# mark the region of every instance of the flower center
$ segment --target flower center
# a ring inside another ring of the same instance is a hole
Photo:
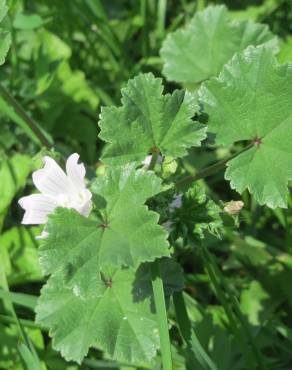
[[[58,197],[58,205],[65,208],[73,208],[71,207],[77,204],[78,205],[83,205],[85,198],[83,193],[79,192],[80,193],[72,194],[60,194]]]

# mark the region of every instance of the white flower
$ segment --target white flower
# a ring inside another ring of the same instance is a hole
[[[22,224],[46,224],[48,216],[51,213],[58,207],[72,208],[81,214],[87,217],[89,215],[92,205],[92,193],[86,188],[85,181],[85,168],[83,164],[78,164],[79,155],[75,152],[66,160],[66,174],[61,168],[53,159],[48,156],[44,157],[44,167],[38,170],[33,173],[33,182],[40,193],[27,196],[21,198],[18,203],[25,211],[22,222]],[[44,230],[40,237],[46,237],[48,233]]]

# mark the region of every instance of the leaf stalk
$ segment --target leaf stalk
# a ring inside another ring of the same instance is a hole
[[[151,264],[151,271],[153,292],[157,318],[158,328],[159,328],[160,346],[162,358],[163,370],[172,370],[173,368],[172,363],[171,346],[169,333],[168,322],[164,291],[163,282],[160,266],[160,262],[158,259]],[[153,170],[157,161],[159,153],[154,152],[149,165],[148,170]]]
[[[198,180],[203,179],[216,173],[223,169],[229,161],[236,157],[240,154],[253,147],[254,146],[254,142],[253,142],[247,146],[242,150],[238,152],[237,152],[232,155],[205,168],[198,172],[197,174],[188,176],[180,180],[179,180],[175,183],[175,187],[179,189],[183,188]]]
[[[41,144],[47,148],[47,149],[51,149],[53,147],[53,143],[47,138],[38,125],[32,118],[28,116],[28,115],[23,108],[10,93],[1,83],[0,86],[0,94],[15,111],[18,115],[20,117],[24,120],[30,129],[35,135],[39,140]]]

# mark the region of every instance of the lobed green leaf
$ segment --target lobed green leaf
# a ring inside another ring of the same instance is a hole
[[[107,266],[131,266],[136,268],[140,263],[153,261],[157,258],[170,255],[166,231],[157,224],[159,216],[154,212],[148,210],[144,203],[146,199],[161,191],[161,182],[153,173],[142,170],[136,170],[134,165],[128,165],[119,168],[107,169],[105,175],[97,179],[93,186],[93,191],[105,200],[105,207],[97,219],[88,219],[73,210],[59,208],[49,218],[47,228],[49,235],[44,241],[40,248],[40,261],[45,274],[54,274],[60,270],[68,285],[84,294],[89,294],[97,289],[96,284],[96,272]]]
[[[292,63],[280,65],[270,50],[264,47],[249,47],[244,53],[236,55],[225,67],[219,77],[203,84],[199,92],[200,98],[209,117],[209,131],[216,134],[216,143],[222,145],[230,145],[235,142],[247,140],[250,144],[247,150],[227,163],[225,178],[231,182],[231,187],[241,193],[247,188],[261,205],[266,204],[271,208],[287,206],[288,181],[292,179],[292,150],[291,146],[292,134],[292,108],[291,104],[292,88]]]
[[[114,268],[105,269],[102,274],[95,274],[96,286],[95,291],[85,295],[80,295],[77,289],[70,289],[58,274],[50,278],[47,284],[42,290],[36,310],[36,322],[42,326],[50,328],[50,334],[53,338],[53,346],[56,350],[60,350],[66,360],[73,360],[80,363],[90,347],[94,345],[103,350],[111,357],[119,361],[142,364],[149,363],[155,355],[159,345],[159,338],[152,293],[150,268],[149,264],[144,264],[136,271],[130,267],[118,270]],[[162,263],[162,273],[165,283],[165,289],[168,295],[183,288],[183,276],[179,265],[166,258]]]
[[[264,44],[270,48],[275,52],[278,51],[278,42],[276,37],[269,31],[267,26],[249,21],[241,21],[235,22],[230,20],[227,9],[223,4],[219,6],[210,6],[201,12],[197,12],[189,24],[184,28],[169,34],[164,42],[160,53],[164,63],[163,74],[170,80],[179,82],[187,85],[200,83],[218,74],[226,62],[228,62],[235,53],[243,50],[250,45],[256,46]]]
[[[142,161],[149,153],[160,152],[164,155],[169,155],[173,157],[181,157],[187,154],[187,149],[193,146],[200,146],[201,141],[205,138],[205,126],[191,120],[198,109],[195,95],[191,93],[182,91],[176,91],[171,95],[169,94],[163,95],[163,89],[162,80],[150,74],[141,74],[129,81],[126,87],[121,91],[122,95],[122,107],[104,107],[101,112],[99,125],[101,129],[99,137],[109,144],[104,151],[102,159],[105,163],[112,164],[121,164],[133,161]]]

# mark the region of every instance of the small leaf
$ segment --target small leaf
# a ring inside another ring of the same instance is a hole
[[[168,247],[166,231],[157,224],[159,215],[149,210],[143,204],[147,199],[161,190],[160,180],[151,172],[146,172],[142,170],[135,170],[135,165],[128,165],[123,167],[112,169],[107,169],[105,176],[98,178],[93,187],[93,191],[104,198],[106,202],[106,207],[102,212],[104,219],[87,219],[73,210],[59,208],[54,214],[49,217],[47,228],[49,235],[44,241],[40,249],[40,262],[46,274],[53,274],[61,270],[66,283],[83,294],[96,291],[96,274],[99,269],[108,266],[121,266],[125,265],[136,267],[142,262],[151,261],[170,254]]]
[[[224,69],[218,78],[214,78],[202,85],[199,94],[205,110],[209,117],[209,131],[216,134],[216,142],[220,145],[230,145],[236,142],[246,140],[250,142],[251,148],[245,151],[227,163],[226,179],[231,181],[231,187],[241,193],[247,188],[261,205],[265,204],[272,208],[287,206],[288,180],[292,180],[292,151],[291,147],[292,131],[292,108],[291,104],[292,88],[292,64],[279,65],[270,50],[263,47],[249,47],[244,53],[236,55]]]
[[[133,363],[148,363],[155,355],[159,344],[159,340],[155,314],[151,312],[149,299],[140,300],[134,299],[132,291],[135,280],[135,272],[131,269],[123,269],[123,270],[107,272],[102,280],[96,274],[96,289],[94,295],[80,296],[76,290],[72,290],[64,286],[59,275],[50,278],[47,284],[42,290],[36,311],[37,313],[36,320],[39,324],[50,328],[50,334],[53,338],[53,347],[61,352],[66,360],[73,360],[80,363],[88,351],[89,347],[95,344],[109,355],[119,361],[125,361]],[[139,291],[139,286],[135,286],[136,290]]]
[[[10,286],[18,284],[24,284],[33,281],[38,281],[42,279],[42,273],[39,265],[37,251],[37,247],[38,245],[34,237],[42,232],[39,227],[28,228],[22,227],[13,227],[3,233],[0,237],[0,242],[1,248],[6,250],[9,253],[10,261],[9,267],[6,271],[7,279]]]
[[[7,30],[0,29],[0,65],[2,65],[5,61],[5,59],[11,44],[11,37],[10,32],[6,31]],[[6,0],[0,0],[0,22],[2,22],[3,18],[6,16],[8,8],[6,4]]]
[[[29,14],[17,13],[15,16],[13,23],[13,27],[17,29],[24,30],[32,30],[41,27],[44,23],[44,22],[40,15],[36,14]]]
[[[163,89],[162,80],[150,74],[141,74],[129,81],[127,86],[122,91],[122,107],[104,107],[101,112],[99,125],[101,129],[100,138],[109,143],[103,154],[102,160],[106,163],[113,164],[121,164],[133,161],[142,161],[149,153],[156,152],[160,152],[164,155],[169,155],[173,157],[181,157],[187,154],[187,149],[193,146],[200,146],[201,141],[205,138],[205,127],[194,121],[192,119],[198,109],[195,95],[188,92],[180,91],[176,91],[171,95],[169,94],[163,95]]]
[[[5,214],[9,206],[17,192],[23,188],[25,184],[27,176],[29,175],[33,168],[32,160],[28,156],[19,154],[15,154],[10,158],[0,158],[0,177],[1,180],[0,185],[0,215]]]
[[[201,12],[197,12],[189,24],[184,28],[169,34],[163,44],[161,51],[161,55],[164,61],[164,67],[163,72],[166,77],[171,80],[186,84],[196,84],[206,80],[218,74],[225,63],[229,61],[236,52],[243,50],[250,45],[256,46],[262,44],[269,46],[275,53],[278,49],[278,45],[276,37],[269,31],[267,26],[247,21],[233,22],[229,20],[227,9],[225,6],[210,6]]]

